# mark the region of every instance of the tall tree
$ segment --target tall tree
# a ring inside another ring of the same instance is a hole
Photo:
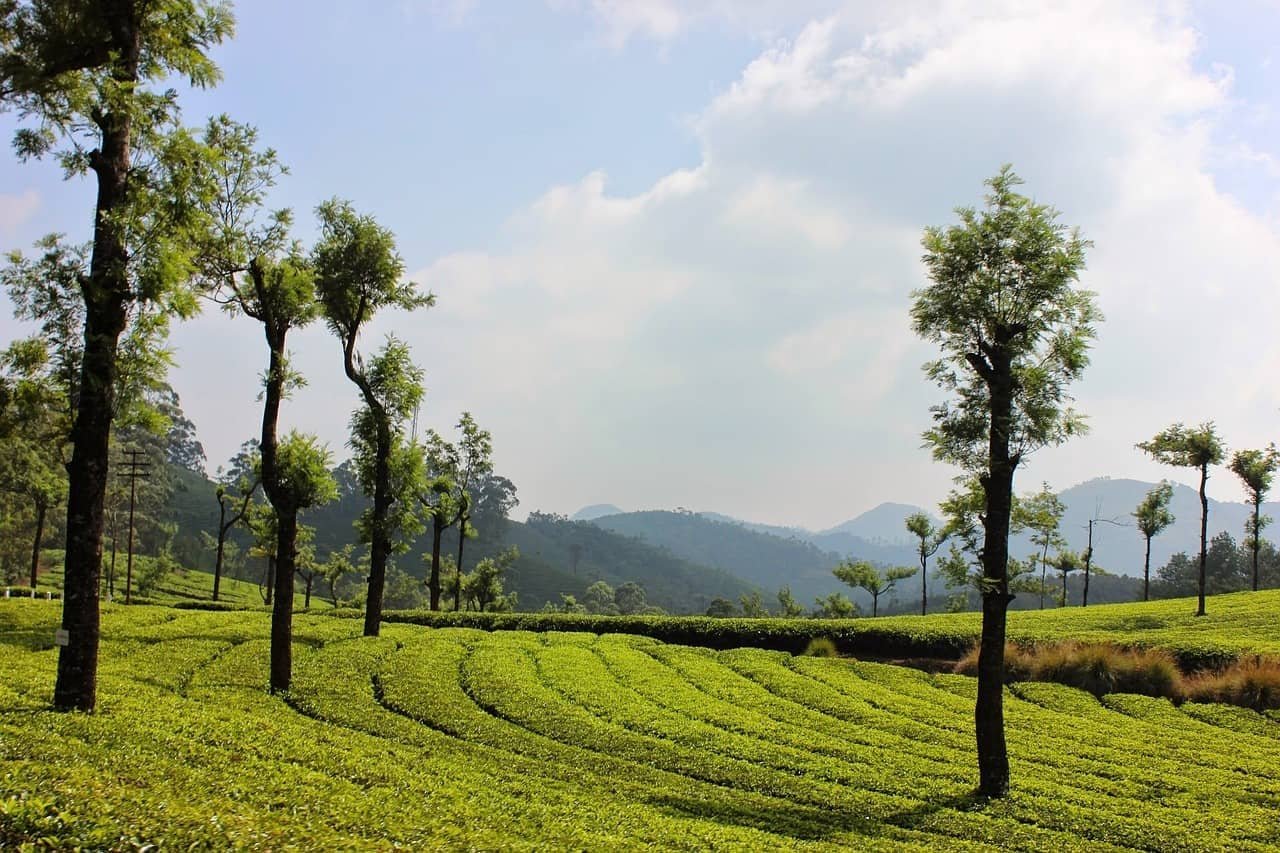
[[[878,600],[880,596],[889,592],[895,587],[898,581],[914,575],[919,569],[912,567],[893,567],[882,570],[877,569],[873,564],[865,560],[843,560],[833,571],[834,575],[843,582],[853,587],[863,589],[873,596],[873,617],[878,616]]]
[[[357,386],[366,408],[372,447],[371,482],[362,483],[373,498],[367,529],[370,541],[370,568],[364,628],[365,636],[375,636],[379,633],[388,558],[391,552],[392,533],[388,521],[395,498],[392,480],[392,456],[397,439],[413,409],[403,417],[391,410],[375,385],[357,349],[360,333],[379,310],[397,307],[408,311],[432,305],[433,295],[419,293],[415,284],[403,281],[404,265],[395,248],[394,236],[370,217],[357,214],[350,203],[334,199],[317,208],[322,235],[313,252],[317,286],[326,322],[341,344],[345,375]]]
[[[1150,566],[1151,540],[1174,523],[1175,517],[1169,509],[1173,494],[1173,485],[1165,480],[1148,492],[1132,514],[1145,541],[1144,571],[1143,580],[1143,601],[1148,601],[1150,597]]]
[[[928,594],[927,573],[928,559],[933,556],[947,539],[949,535],[945,528],[935,526],[931,518],[923,512],[912,513],[905,520],[905,528],[917,538],[917,555],[920,562],[921,589],[921,615],[927,615]]]
[[[1052,567],[1061,573],[1062,586],[1059,601],[1059,607],[1065,608],[1068,603],[1068,587],[1067,583],[1070,572],[1080,570],[1082,566],[1081,556],[1075,552],[1062,550],[1058,552],[1051,562]]]
[[[1199,572],[1197,617],[1205,615],[1205,570],[1208,540],[1207,534],[1208,502],[1206,491],[1209,466],[1220,464],[1225,457],[1226,451],[1212,422],[1206,422],[1196,427],[1187,427],[1180,423],[1175,424],[1158,433],[1149,441],[1138,443],[1137,447],[1145,451],[1159,462],[1179,467],[1197,468],[1200,473],[1199,493],[1201,508]]]
[[[1260,507],[1271,488],[1276,470],[1280,463],[1280,455],[1273,444],[1264,450],[1238,450],[1232,457],[1228,468],[1240,478],[1252,508],[1252,514],[1246,523],[1246,542],[1252,552],[1252,589],[1256,592],[1259,588],[1259,554],[1261,543],[1261,532],[1272,520],[1269,516],[1261,515]]]
[[[217,531],[212,594],[212,600],[218,601],[227,537],[234,527],[245,520],[254,497],[260,484],[259,479],[261,467],[258,441],[252,439],[242,444],[238,452],[231,460],[227,470],[219,469],[215,495],[219,508],[219,518]]]
[[[1020,516],[1018,524],[1022,529],[1030,531],[1030,539],[1039,551],[1039,559],[1041,570],[1039,593],[1039,608],[1044,608],[1047,585],[1047,569],[1049,548],[1062,548],[1066,543],[1059,531],[1060,523],[1066,507],[1046,482],[1040,491],[1025,497],[1018,504],[1017,511]]]
[[[459,596],[463,562],[464,545],[467,538],[476,536],[476,530],[471,524],[473,513],[473,489],[475,485],[492,474],[492,443],[489,431],[480,428],[469,412],[464,412],[457,425],[460,435],[458,446],[459,460],[455,492],[457,512],[456,522],[458,529],[457,578],[455,590],[455,611],[459,606]]]
[[[174,89],[154,86],[176,75],[201,88],[215,83],[219,74],[207,51],[232,33],[233,21],[228,4],[211,0],[100,0],[90,3],[32,0],[0,5],[0,30],[9,35],[0,58],[0,108],[13,108],[34,126],[20,128],[14,141],[20,158],[41,157],[65,142],[57,157],[69,175],[93,174],[97,183],[92,256],[80,286],[85,307],[80,392],[72,431],[62,625],[69,639],[60,649],[53,705],[60,710],[91,710],[95,707],[103,521],[119,340],[133,310],[149,303],[179,314],[189,314],[196,305],[181,286],[192,277],[193,194],[205,191],[193,172],[203,155],[176,126],[177,100]]]
[[[959,225],[926,228],[922,243],[930,285],[913,293],[912,321],[915,332],[942,349],[942,358],[926,366],[928,376],[956,398],[933,408],[934,426],[924,434],[938,460],[955,463],[978,477],[984,495],[982,567],[983,613],[975,720],[981,793],[1003,797],[1010,783],[1003,720],[1003,678],[1007,609],[1010,601],[1008,543],[1015,471],[1026,455],[1038,447],[1057,444],[1084,430],[1084,420],[1066,405],[1068,385],[1082,374],[1099,315],[1092,293],[1076,286],[1088,242],[1058,222],[1058,212],[1014,191],[1021,181],[1007,165],[989,181],[985,209],[958,208]]]

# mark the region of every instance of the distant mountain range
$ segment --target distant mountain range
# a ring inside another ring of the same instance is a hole
[[[917,506],[886,502],[847,521],[822,531],[745,521],[715,512],[661,511],[623,512],[610,503],[586,507],[573,517],[637,538],[696,564],[722,569],[762,589],[769,598],[780,586],[789,585],[797,599],[809,605],[815,597],[849,589],[835,579],[830,570],[844,557],[867,559],[880,564],[915,566],[917,559],[912,538],[905,528],[905,518],[918,511],[937,516]],[[1067,508],[1060,529],[1071,550],[1083,550],[1088,543],[1088,521],[1096,518],[1092,541],[1096,564],[1115,574],[1141,576],[1145,541],[1133,525],[1132,511],[1156,484],[1137,480],[1098,478],[1072,487],[1059,494]],[[1194,552],[1198,547],[1200,507],[1197,490],[1176,483],[1171,508],[1177,521],[1152,541],[1152,573],[1178,551]],[[1209,537],[1225,530],[1239,541],[1251,509],[1243,502],[1210,501]],[[919,578],[910,578],[894,591],[901,602],[918,596]],[[1035,549],[1025,534],[1011,537],[1012,554],[1027,555]],[[1280,517],[1280,503],[1267,503],[1263,511]]]

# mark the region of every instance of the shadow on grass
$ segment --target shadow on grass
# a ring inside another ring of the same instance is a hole
[[[656,796],[645,800],[650,804],[678,815],[709,819],[722,823],[761,830],[803,841],[814,841],[851,833],[870,838],[892,836],[894,829],[928,828],[929,818],[940,811],[980,811],[989,800],[974,792],[919,803],[917,807],[881,817],[869,815],[865,809],[855,807],[818,807],[806,804],[744,807],[728,803],[669,796]]]

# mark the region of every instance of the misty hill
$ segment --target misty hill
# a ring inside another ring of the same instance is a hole
[[[622,509],[612,504],[594,504],[583,507],[571,516],[569,520],[576,521],[589,521],[606,516],[620,514],[624,512]]]
[[[818,537],[829,537],[842,534],[879,545],[914,547],[914,540],[905,528],[905,519],[912,514],[923,511],[920,507],[897,503],[883,503],[850,520],[814,535]]]

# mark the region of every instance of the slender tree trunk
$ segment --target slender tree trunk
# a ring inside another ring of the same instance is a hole
[[[1064,609],[1067,605],[1068,599],[1068,573],[1064,571],[1062,578],[1062,606]]]
[[[115,593],[114,587],[117,547],[117,525],[116,513],[112,512],[111,530],[112,544],[111,558],[108,579],[108,595],[113,598]]]
[[[873,593],[873,619],[878,615],[878,593]]]
[[[277,561],[275,556],[270,554],[266,556],[266,571],[263,596],[264,604],[271,606],[274,600],[275,581],[277,574]]]
[[[223,499],[219,497],[220,518],[219,523],[219,532],[216,550],[212,598],[215,602],[219,600],[220,580],[224,556],[224,544],[228,528],[225,522],[226,505]]]
[[[1040,590],[1039,609],[1044,609],[1045,605],[1045,596],[1047,585],[1047,556],[1048,544],[1047,540],[1042,552],[1042,576]]]
[[[306,577],[305,595],[304,604],[304,609],[309,609],[311,600],[312,588],[314,577],[314,573]]]
[[[459,542],[454,591],[455,590],[454,611],[460,611],[463,568],[463,556],[466,537],[465,534],[468,518],[464,516],[459,519]]]
[[[36,529],[32,548],[30,572],[30,585],[34,595],[38,580],[39,560],[44,529],[47,507],[43,502],[37,502]]]
[[[1084,566],[1084,574],[1082,592],[1082,607],[1087,607],[1088,599],[1091,570],[1092,548],[1092,537],[1094,521],[1091,519],[1088,523],[1088,533],[1087,546],[1085,551]]]
[[[1259,588],[1259,567],[1260,533],[1259,527],[1261,494],[1259,494],[1254,502],[1252,549],[1252,589],[1255,593]]]
[[[430,609],[435,612],[440,609],[441,588],[440,567],[440,556],[444,526],[442,520],[438,517],[433,516],[432,558],[428,583],[430,598]]]
[[[293,607],[293,587],[296,557],[295,548],[297,529],[296,511],[277,509],[277,547],[274,600],[271,623],[270,688],[272,692],[283,692],[289,690],[291,679],[291,634]]]
[[[1144,563],[1144,581],[1143,602],[1149,601],[1149,588],[1150,582],[1149,578],[1150,566],[1151,537],[1149,535],[1146,539],[1146,543]]]
[[[927,615],[927,557],[922,543],[919,556],[921,567],[922,596],[921,601],[921,616]]]
[[[1196,615],[1201,616],[1206,615],[1206,578],[1208,501],[1206,492],[1207,478],[1207,464],[1201,466],[1201,478],[1199,492],[1202,513],[1201,517],[1199,567],[1198,576],[1198,607]]]
[[[975,727],[979,773],[979,791],[987,797],[1001,797],[1008,793],[1010,777],[1003,713],[1004,659],[1008,603],[1012,600],[1008,587],[1008,539],[1012,508],[1013,478],[1017,460],[1010,455],[1009,440],[1013,406],[1013,384],[1010,359],[998,342],[990,359],[990,368],[986,377],[990,397],[989,468],[982,478],[985,496],[984,541],[981,557],[984,577],[982,593],[982,632],[979,651],[977,696],[975,706]]]

